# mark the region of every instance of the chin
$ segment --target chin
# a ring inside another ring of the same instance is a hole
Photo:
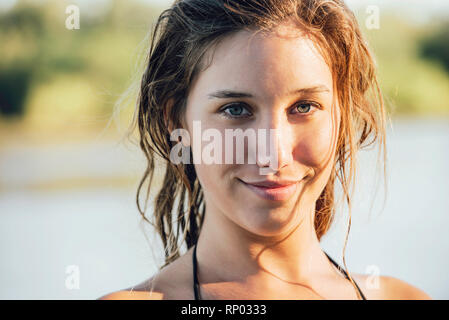
[[[269,237],[272,236],[276,236],[284,234],[290,230],[296,220],[292,212],[283,208],[273,209],[269,210],[265,209],[251,210],[245,211],[250,213],[249,217],[248,215],[241,219],[242,224],[241,226],[249,232],[259,236]]]

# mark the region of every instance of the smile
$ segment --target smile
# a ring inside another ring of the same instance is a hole
[[[257,195],[262,198],[266,200],[279,201],[283,201],[287,200],[292,197],[296,190],[298,185],[298,182],[286,185],[280,186],[272,186],[268,187],[262,186],[257,186],[252,184],[246,183],[239,179],[244,185]]]

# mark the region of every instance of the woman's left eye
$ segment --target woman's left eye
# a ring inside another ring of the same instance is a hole
[[[311,102],[301,102],[297,104],[293,110],[295,110],[298,112],[294,112],[292,113],[308,114],[313,113],[310,111],[314,108],[318,108],[318,107],[315,103]]]
[[[241,103],[231,103],[221,110],[220,114],[221,113],[228,118],[243,118],[251,116],[251,114],[245,106]]]

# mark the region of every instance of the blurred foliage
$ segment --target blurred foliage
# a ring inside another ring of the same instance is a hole
[[[362,19],[358,19],[375,57],[379,72],[379,80],[386,99],[387,106],[393,115],[404,114],[410,114],[420,116],[432,116],[449,115],[449,75],[439,62],[424,58],[421,53],[424,40],[434,36],[442,26],[444,22],[435,22],[431,26],[413,23],[396,15],[384,13],[381,17],[379,29],[366,30]]]
[[[143,2],[120,0],[102,2],[104,7],[95,7],[95,2],[88,3],[88,7],[80,7],[81,25],[80,30],[68,30],[65,26],[67,1],[52,0],[37,3],[21,0],[13,8],[0,14],[0,118],[16,116],[29,125],[42,127],[94,120],[111,114],[115,102],[135,77],[140,75],[139,63],[143,60],[148,43],[147,36],[151,26],[163,8],[152,7]],[[449,76],[445,69],[449,71],[449,29],[446,24],[438,27],[419,26],[393,15],[389,16],[382,14],[380,29],[364,30],[379,66],[380,81],[390,107],[394,113],[428,115],[449,114]],[[364,15],[359,15],[360,25],[364,28]]]
[[[433,59],[442,63],[446,69],[449,74],[449,21],[440,26],[436,32],[427,37],[422,39],[421,43],[421,53],[423,57]]]
[[[17,2],[13,8],[5,12],[0,12],[0,117],[6,117],[25,120],[27,124],[43,127],[58,123],[62,125],[76,121],[94,121],[110,115],[115,102],[141,70],[135,68],[144,57],[148,42],[146,37],[153,22],[160,10],[149,6],[144,3],[121,0],[107,2],[101,7],[95,7],[95,3],[87,3],[86,7],[80,6],[80,29],[69,30],[65,26],[65,21],[69,15],[65,11],[68,1],[52,0],[37,3],[23,0]]]

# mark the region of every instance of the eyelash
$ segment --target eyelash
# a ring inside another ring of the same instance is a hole
[[[233,102],[235,103],[228,104],[223,107],[219,112],[221,114],[225,117],[231,119],[244,119],[248,118],[252,115],[251,114],[243,116],[233,116],[229,114],[228,115],[225,111],[234,106],[237,106],[246,105],[246,103],[240,102]],[[301,105],[311,105],[312,107],[316,109],[320,109],[322,107],[318,103],[310,101],[301,101],[297,103],[293,109],[294,110],[296,110],[297,106]],[[305,113],[297,112],[298,115],[299,114],[303,114],[306,116],[308,116],[314,113],[316,111],[309,111]]]

